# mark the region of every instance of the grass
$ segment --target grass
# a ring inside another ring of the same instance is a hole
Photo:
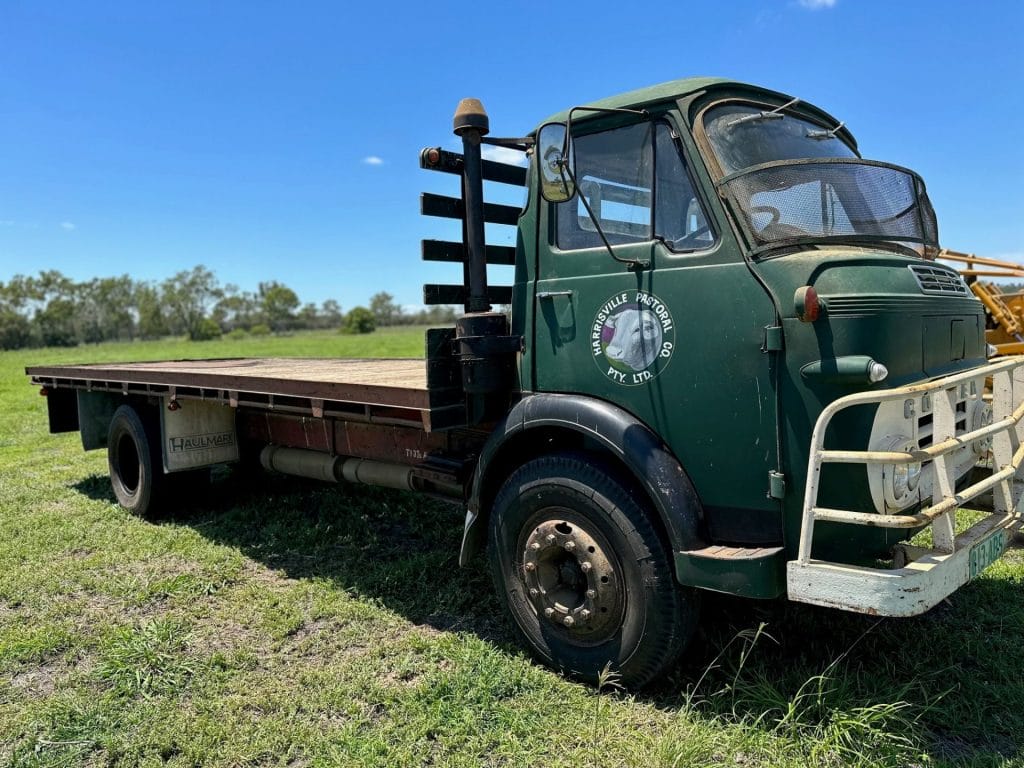
[[[315,334],[197,343],[144,343],[0,353],[0,766],[503,766],[875,766],[1024,765],[1024,686],[1020,652],[1024,631],[1024,559],[1016,549],[946,603],[917,620],[880,620],[784,603],[751,603],[707,595],[702,629],[683,664],[657,688],[640,696],[618,691],[611,673],[599,689],[583,687],[535,665],[515,646],[480,562],[465,570],[456,565],[462,522],[460,510],[411,495],[358,487],[328,487],[279,476],[252,481],[221,471],[208,493],[155,524],[130,517],[112,501],[103,452],[83,453],[76,435],[47,435],[45,404],[22,374],[25,364],[248,355],[417,356],[422,348],[422,331],[403,329],[363,337]]]

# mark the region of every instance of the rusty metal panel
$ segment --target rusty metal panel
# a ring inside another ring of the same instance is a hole
[[[403,464],[417,465],[427,460],[431,454],[445,452],[449,443],[443,434],[401,427],[364,424],[338,421],[334,423],[335,437],[335,449],[339,454]]]

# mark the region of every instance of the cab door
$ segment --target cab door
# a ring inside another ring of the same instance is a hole
[[[574,136],[576,196],[565,203],[542,203],[535,298],[534,387],[537,391],[587,394],[625,408],[662,437],[683,464],[701,496],[714,537],[743,544],[774,540],[782,534],[778,502],[768,498],[769,472],[777,468],[777,423],[771,357],[763,351],[766,326],[774,325],[775,313],[770,298],[750,273],[720,213],[700,193],[676,128],[666,119],[637,122]],[[602,232],[613,253],[602,243]]]

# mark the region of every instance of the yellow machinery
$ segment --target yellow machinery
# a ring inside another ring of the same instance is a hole
[[[1024,278],[1024,265],[943,249],[935,257],[940,260],[957,262],[959,271],[973,292],[985,304],[987,317],[986,340],[995,346],[1001,355],[1024,354],[1024,292],[1005,293],[994,283],[977,279],[984,277]]]

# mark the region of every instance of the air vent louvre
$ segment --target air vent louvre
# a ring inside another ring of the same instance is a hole
[[[969,292],[966,285],[958,273],[941,267],[921,264],[923,265],[910,265],[909,268],[921,288],[922,293],[932,295],[945,295],[966,296]]]

